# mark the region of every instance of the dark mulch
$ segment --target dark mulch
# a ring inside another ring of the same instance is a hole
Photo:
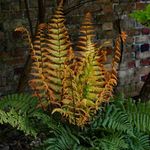
[[[33,138],[25,136],[22,132],[20,132],[13,128],[8,125],[0,125],[0,150],[31,150],[32,148],[31,144],[33,140]]]

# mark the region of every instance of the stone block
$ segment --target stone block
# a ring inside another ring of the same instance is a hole
[[[134,37],[128,36],[127,41],[126,39],[127,44],[131,44],[134,43]]]
[[[147,52],[139,53],[139,59],[145,59],[149,57],[150,57],[150,52],[149,51],[145,51]]]
[[[135,92],[136,90],[138,95],[140,91],[144,83],[145,82],[139,82],[137,83],[135,89],[136,87]]]
[[[136,52],[139,52],[140,50],[140,45],[138,44],[136,45],[132,45],[132,50]]]
[[[22,73],[24,68],[22,67],[18,67],[20,68],[14,68],[14,75],[18,75]]]
[[[104,38],[113,38],[114,34],[112,30],[107,30],[103,31]]]
[[[102,25],[102,29],[105,31],[108,30],[112,30],[113,28],[113,23],[111,22],[107,22]]]
[[[140,34],[140,30],[138,29],[130,29],[126,31],[128,36],[132,36],[139,35]]]
[[[24,57],[25,56],[25,52],[23,48],[17,48],[13,50],[12,49],[11,56],[14,57]]]
[[[125,71],[119,71],[119,77],[121,78],[125,78],[127,74],[128,73],[124,70]]]
[[[5,36],[4,37],[4,32],[0,31],[0,41],[3,41]]]
[[[139,68],[140,66],[140,60],[136,60],[135,63],[136,68]]]
[[[4,76],[2,77],[0,77],[0,87],[5,87],[7,82],[6,81],[6,77]]]
[[[144,75],[149,73],[150,71],[150,67],[145,66],[147,67],[141,67],[136,70],[136,75],[138,75],[139,76],[138,80],[139,78],[140,80],[140,75]]]
[[[110,15],[109,15],[104,14],[99,17],[100,19],[100,23],[102,24],[104,22],[109,22],[113,21],[113,17]]]
[[[25,58],[21,57],[23,58],[19,57],[21,58],[13,58],[9,60],[7,60],[6,64],[7,62],[7,64],[12,66],[17,65],[21,65],[25,63]]]
[[[110,0],[97,0],[97,2],[102,3],[108,3],[112,1]]]
[[[136,45],[138,43],[143,43],[148,42],[149,38],[148,40],[148,36],[140,36],[142,35],[135,37],[135,41]]]
[[[141,48],[141,52],[144,52],[149,51],[149,44],[147,43],[143,44],[142,44],[140,48]]]
[[[109,4],[104,6],[103,10],[104,14],[112,14],[113,12],[113,8],[111,3]]]
[[[135,60],[136,56],[136,53],[135,52],[131,52],[131,59],[134,60]]]

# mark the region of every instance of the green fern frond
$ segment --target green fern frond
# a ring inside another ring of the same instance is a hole
[[[7,112],[4,111],[0,109],[0,123],[3,124],[9,124],[13,127],[18,129],[19,130],[23,131],[26,135],[31,135],[35,137],[36,137],[37,133],[36,129],[35,131],[35,126],[32,125],[29,118],[28,117],[25,113],[22,116],[22,112],[18,112],[12,108],[11,109],[11,110]]]
[[[134,128],[139,132],[149,133],[150,129],[150,124],[149,126],[150,118],[150,107],[149,102],[145,103],[137,102],[136,103],[132,100],[128,100],[126,99],[123,101],[115,101],[114,104],[111,104],[107,106],[105,110],[106,112],[106,114],[100,118],[93,124],[94,128],[99,128],[103,127],[105,128],[109,128],[114,131],[117,130],[117,131],[126,133],[134,137],[135,137],[134,132]]]
[[[81,146],[81,145],[75,144],[73,147],[72,150],[94,150],[94,149],[91,148],[88,148],[84,146]],[[95,150],[96,150],[96,149]]]
[[[133,126],[130,121],[127,113],[121,109],[116,107],[112,105],[111,105],[107,107],[106,110],[105,116],[101,116],[101,118],[97,119],[97,121],[93,123],[94,128],[98,129],[101,128],[105,128],[113,132],[115,131],[119,131],[120,133],[124,132],[122,133],[127,133],[132,136],[134,136],[133,131]]]
[[[150,123],[149,125],[150,119],[150,107],[149,102],[143,103],[139,102],[136,104],[130,100],[129,99],[125,107],[125,108],[130,120],[136,127],[138,131],[142,131],[148,133],[150,132]]]
[[[129,149],[132,150],[149,150],[150,149],[150,145],[149,140],[150,136],[142,133],[143,132],[136,132],[135,135],[135,137],[126,138],[126,140],[129,144]]]
[[[31,117],[32,119],[34,112],[35,114],[37,103],[38,105],[38,99],[35,97],[30,96],[32,95],[26,94],[11,94],[13,95],[4,96],[0,101],[0,114],[1,112],[0,119],[0,123],[3,124],[9,124],[13,127],[24,132],[25,132],[25,134],[34,136],[34,138],[37,134],[37,132],[34,124],[32,124]]]
[[[107,137],[107,136],[101,139],[97,139],[94,141],[95,147],[97,147],[102,150],[115,150],[128,149],[128,145],[125,141],[124,138],[126,138],[122,135],[120,135],[116,133],[112,135]]]
[[[60,126],[54,133],[54,134],[53,138],[50,138],[48,139],[44,142],[45,150],[49,150],[53,149],[58,150],[63,150],[72,149],[73,147],[73,145],[77,144],[75,143],[79,144],[79,140],[73,135],[69,129],[70,128],[65,128]]]
[[[32,114],[30,113],[34,112],[35,109],[38,103],[38,99],[37,98],[32,96],[28,94],[24,94],[22,93],[20,94],[14,94],[6,96],[3,97],[0,101],[0,109],[3,110],[10,110],[12,108],[16,111],[20,111],[21,114],[21,112],[23,113],[27,113]]]
[[[24,132],[25,134],[34,136],[35,137],[41,130],[41,126],[44,125],[50,129],[53,130],[55,129],[56,131],[57,124],[48,114],[44,113],[44,111],[38,108],[37,109],[38,102],[38,98],[36,97],[34,97],[28,94],[12,94],[14,95],[10,95],[3,97],[0,101],[0,123],[3,124],[9,124],[13,127]]]

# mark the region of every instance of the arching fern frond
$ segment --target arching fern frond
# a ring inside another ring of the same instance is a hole
[[[129,150],[149,150],[150,149],[150,145],[149,140],[150,136],[146,134],[140,132],[136,132],[135,135],[135,137],[126,138],[125,140],[128,141],[129,145]]]
[[[126,39],[126,33],[124,32],[123,31],[116,40],[115,46],[114,49],[114,56],[112,62],[112,70],[107,77],[107,81],[104,88],[103,87],[103,91],[100,94],[99,99],[97,99],[96,104],[96,106],[100,106],[98,105],[103,101],[108,101],[113,94],[113,90],[114,86],[118,85],[117,84],[117,78],[118,80],[117,73],[117,72],[121,56],[120,46],[121,40],[121,38],[124,43]],[[98,109],[98,108],[99,107],[95,108]]]
[[[130,120],[136,127],[138,131],[142,131],[148,133],[150,132],[150,123],[149,125],[150,119],[150,106],[149,102],[143,103],[139,102],[136,104],[137,103],[130,100],[128,100],[127,104],[125,106],[126,112],[128,115]]]
[[[53,149],[58,150],[63,150],[72,149],[73,147],[73,145],[77,144],[75,143],[79,144],[79,139],[78,141],[77,137],[74,136],[69,128],[65,128],[65,127],[60,126],[55,130],[53,138],[51,138],[47,139],[44,143],[44,146],[45,150],[49,150]]]
[[[22,32],[25,37],[26,38],[27,38],[29,45],[31,49],[31,52],[33,50],[33,46],[32,42],[29,31],[24,27],[19,27],[14,30],[17,32]]]
[[[6,112],[0,109],[0,123],[3,124],[9,124],[13,127],[18,129],[18,130],[22,131],[27,135],[31,135],[35,137],[37,135],[37,131],[35,130],[35,126],[32,125],[30,119],[26,116],[25,112],[24,115],[20,114],[22,112],[17,113],[19,112],[17,112],[12,108],[10,111]]]
[[[45,44],[45,31],[47,27],[45,24],[41,24],[38,26],[38,30],[33,43],[33,51],[31,53],[32,60],[33,60],[31,68],[32,68],[32,72],[31,73],[34,78],[29,81],[29,83],[31,87],[34,91],[36,96],[39,97],[40,103],[40,104],[43,108],[48,107],[43,105],[45,105],[43,101],[43,100],[47,99],[49,102],[49,100],[53,100],[53,94],[51,90],[49,89],[47,80],[46,79],[47,74],[46,73],[47,68],[46,70],[45,62],[47,61],[45,55],[46,55]]]
[[[47,114],[41,109],[37,108],[38,102],[38,98],[36,97],[34,97],[28,94],[23,94],[14,94],[6,96],[3,97],[0,101],[0,123],[3,124],[8,124],[17,129],[24,132],[26,135],[30,135],[36,137],[42,130],[41,131],[43,124],[47,129],[47,127],[52,130],[56,129],[57,127],[57,125],[55,121]]]
[[[37,135],[37,131],[34,124],[32,124],[31,118],[33,118],[33,114],[35,113],[37,104],[38,104],[38,99],[35,97],[30,96],[32,95],[26,94],[12,94],[14,95],[10,95],[3,97],[0,101],[0,123],[3,124],[9,124],[13,127],[24,132],[26,133],[24,134],[35,136]]]
[[[120,108],[119,108],[112,104],[107,106],[105,111],[106,111],[104,116],[100,116],[98,120],[97,118],[94,123],[93,121],[93,127],[97,129],[98,130],[102,127],[107,129],[109,132],[109,130],[113,132],[119,131],[120,133],[124,132],[122,133],[127,133],[132,136],[134,136],[133,131],[133,126],[130,121],[128,114],[123,110]]]
[[[30,113],[34,112],[35,109],[38,103],[38,99],[37,98],[30,95],[31,94],[26,94],[20,93],[22,94],[14,94],[6,96],[5,95],[2,99],[1,97],[0,104],[0,109],[5,110],[10,110],[12,108],[16,111],[18,112],[19,111],[23,113],[27,113],[32,114]]]

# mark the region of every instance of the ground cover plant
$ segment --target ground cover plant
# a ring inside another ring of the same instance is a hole
[[[143,103],[139,101],[135,101],[131,99],[126,99],[122,94],[116,97],[102,107],[100,107],[96,115],[91,119],[89,124],[84,126],[84,128],[78,127],[62,121],[58,116],[50,116],[49,112],[44,111],[40,108],[37,109],[38,99],[28,94],[15,94],[4,97],[0,102],[0,115],[1,113],[0,122],[2,124],[10,124],[14,128],[21,131],[28,137],[30,146],[35,137],[36,140],[40,138],[40,142],[38,145],[34,144],[30,148],[37,150],[49,150],[53,149],[60,150],[120,150],[149,150],[150,148],[149,138],[150,126],[149,124],[150,120],[150,105],[149,101]],[[0,137],[2,140],[5,137]],[[22,104],[21,99],[23,102]]]

